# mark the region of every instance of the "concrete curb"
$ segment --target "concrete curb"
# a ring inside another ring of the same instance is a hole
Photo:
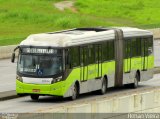
[[[159,39],[160,37],[160,28],[157,28],[153,29],[147,29],[152,32],[154,36],[154,39]]]
[[[155,67],[154,70],[154,74],[156,74],[160,73],[160,67]]]
[[[151,88],[141,89],[138,90],[126,93],[123,93],[116,95],[105,96],[104,98],[93,100],[83,102],[71,103],[67,105],[63,105],[51,108],[51,107],[45,110],[39,111],[37,112],[46,113],[127,113],[158,113],[160,110],[160,101],[159,103],[160,97],[160,87],[155,87]],[[61,117],[61,119],[74,119],[73,117],[68,117],[66,118],[65,115],[60,115]],[[98,118],[99,119],[116,119],[113,117],[113,118],[100,117],[102,118]],[[97,116],[96,118],[94,114],[93,116],[95,117],[91,119],[97,119]],[[83,119],[88,119],[85,114],[85,116],[86,118],[83,117]],[[121,118],[116,118],[117,119],[123,119],[125,118]]]
[[[17,45],[10,45],[8,46],[1,46],[0,49],[0,59],[3,59],[10,58],[15,47],[16,49]]]
[[[17,95],[15,90],[10,91],[0,92],[0,101],[7,100],[19,97],[18,95]]]

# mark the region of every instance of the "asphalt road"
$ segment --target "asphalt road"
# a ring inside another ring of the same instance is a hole
[[[16,71],[16,63],[14,63],[14,64],[9,61],[11,60],[6,59],[8,60],[0,60],[0,92],[15,90],[15,85]]]
[[[99,95],[95,93],[92,92],[92,93],[80,95],[80,96],[77,100],[73,101],[71,101],[68,99],[58,99],[54,97],[50,96],[40,96],[40,97],[39,101],[32,101],[29,96],[13,99],[8,100],[4,101],[0,101],[0,111],[1,113],[5,112],[9,112],[16,113],[16,112],[20,113],[35,112],[39,113],[44,111],[56,108],[60,107],[58,106],[70,105],[78,103],[86,102],[91,101],[107,98],[113,96],[126,95],[127,93],[129,94],[134,93],[145,90],[146,92],[146,89],[151,89],[156,87],[160,87],[160,74],[155,74],[153,79],[150,80],[145,82],[141,82],[139,85],[139,88],[135,89],[130,89],[125,87],[117,88],[113,88],[109,89],[105,95]]]

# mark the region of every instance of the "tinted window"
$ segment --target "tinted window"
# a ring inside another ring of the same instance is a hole
[[[71,67],[70,60],[71,57],[69,56],[72,54],[69,53],[69,49],[65,49],[65,63],[66,69],[67,69]]]
[[[139,38],[136,39],[137,45],[136,49],[137,47],[137,55],[135,56],[141,56],[141,39]]]
[[[137,44],[136,39],[133,39],[131,40],[132,44],[132,57],[136,57],[137,55]]]
[[[95,45],[95,60],[97,64],[99,61],[99,45]]]
[[[108,54],[109,52],[108,56],[108,60],[113,60],[114,58],[114,41],[108,41]]]
[[[96,60],[95,58],[96,62],[96,63],[100,63],[102,60],[102,45],[95,45],[95,56]]]
[[[83,62],[85,66],[88,65],[88,60],[89,62],[88,57],[88,47],[84,47],[83,50]]]
[[[124,43],[124,51],[125,55],[124,53],[125,58],[130,58],[131,56],[131,40],[130,39],[126,39]]]
[[[145,39],[145,56],[148,56],[148,39]]]
[[[88,60],[89,58],[88,63],[90,64],[94,64],[95,62],[95,52],[94,45],[89,45],[88,48]]]
[[[79,54],[79,47],[74,47],[70,48],[70,53],[71,59],[70,57],[71,63],[71,67],[76,67],[80,65],[80,61],[79,57],[80,59]]]
[[[83,51],[83,47],[81,47],[80,50],[80,65],[83,66],[84,65],[83,61],[84,63]]]
[[[107,61],[108,57],[108,43],[106,42],[105,41],[102,45],[102,59],[103,61]]]
[[[148,41],[148,55],[151,55],[153,52],[153,38],[149,38]]]

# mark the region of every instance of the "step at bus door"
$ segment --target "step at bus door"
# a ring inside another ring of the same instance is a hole
[[[142,60],[142,70],[145,71],[147,70],[148,66],[148,44],[147,39],[142,39],[141,42],[141,46]]]
[[[102,46],[100,45],[95,45],[95,54],[96,66],[95,64],[96,70],[96,79],[100,79],[102,76]]]
[[[80,69],[80,79],[83,83],[83,81],[87,81],[88,77],[88,64],[87,66],[88,60],[88,51],[87,47],[81,47],[80,50],[80,66],[81,64]]]

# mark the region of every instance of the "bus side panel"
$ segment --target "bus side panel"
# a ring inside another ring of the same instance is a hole
[[[155,56],[151,55],[149,56],[148,57],[148,69],[153,69],[154,67],[154,57]]]
[[[92,64],[88,66],[88,80],[94,79],[96,76],[96,70],[97,72],[95,65],[96,64]]]
[[[129,57],[128,59],[124,59],[123,63],[124,61],[123,66],[124,67],[123,70],[124,74],[123,75],[123,84],[126,84],[134,82],[130,79],[131,67],[131,60]]]
[[[142,69],[141,74],[141,81],[145,81],[150,79],[153,78],[154,68],[154,57],[155,56],[151,55],[147,57],[149,58],[148,59],[147,70],[145,70],[143,71]]]
[[[82,69],[78,68],[73,68],[75,69],[72,69],[71,73],[70,73],[65,81],[65,87],[63,91],[64,92],[62,92],[64,97],[68,97],[72,95],[72,89],[71,91],[72,87],[73,85],[74,87],[75,81],[80,81],[80,70]]]
[[[88,79],[87,83],[88,91],[86,92],[90,91],[94,91],[97,90],[101,88],[101,80],[97,79],[95,79],[97,73],[96,66],[95,64],[92,64],[88,66]],[[85,87],[81,87],[81,89],[82,89],[86,88]],[[81,90],[81,94],[82,93],[86,91],[83,91]],[[85,82],[82,82],[82,86],[83,84]]]
[[[141,57],[134,57],[130,59],[128,63],[128,60],[126,59],[124,60],[125,64],[124,63],[125,67],[124,65],[125,69],[124,78],[123,84],[135,83],[134,82],[134,80],[136,73],[138,70],[141,71],[142,64],[140,63],[142,62]]]
[[[102,73],[103,75],[101,76],[107,75],[108,81],[108,87],[114,87],[115,83],[114,85],[115,81],[114,82],[115,78],[114,76],[115,74],[115,61],[107,61],[109,62],[104,62],[102,66]]]
[[[141,81],[145,81],[151,79],[153,76],[154,60],[154,56],[152,55],[150,56],[148,56],[147,70],[144,70],[143,72],[143,64],[142,59],[144,58],[139,57],[135,58],[131,58],[131,69],[129,72],[127,65],[129,64],[127,64],[128,62],[126,58],[124,61],[124,68],[125,66],[124,73],[125,71],[124,75],[124,79],[123,84],[133,83],[134,82],[135,74],[136,76],[136,71],[139,70],[140,72],[141,77],[140,75],[140,77]]]
[[[136,71],[141,69],[141,64],[142,66],[141,62],[141,60],[142,62],[141,57],[134,57],[136,58],[131,58],[131,70],[135,70]]]

